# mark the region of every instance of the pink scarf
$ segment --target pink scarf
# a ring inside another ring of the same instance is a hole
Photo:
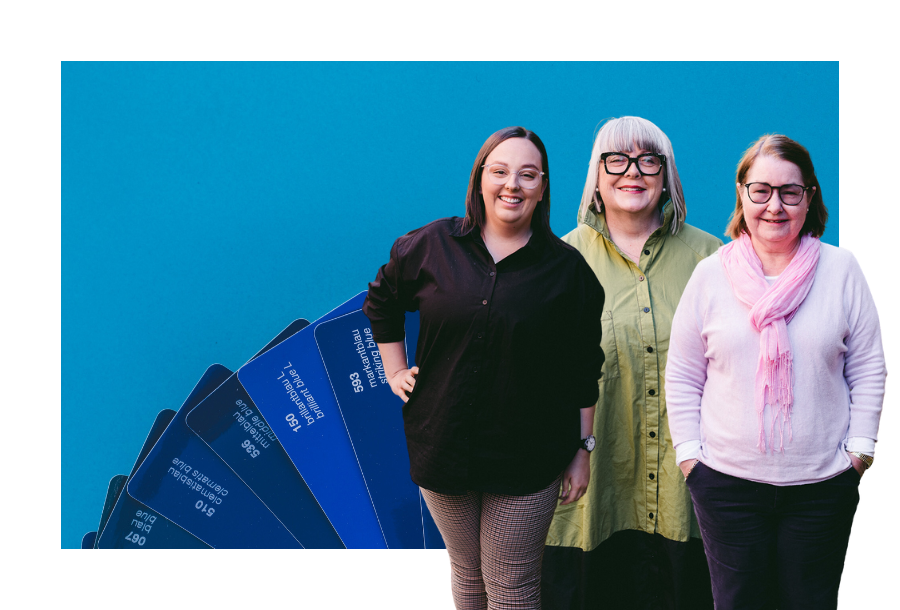
[[[750,237],[743,232],[740,237],[719,249],[719,255],[735,296],[750,308],[750,323],[760,334],[760,350],[755,383],[755,404],[759,425],[758,447],[761,453],[766,453],[764,426],[764,409],[767,404],[773,408],[771,439],[774,450],[774,429],[777,418],[781,414],[780,449],[783,453],[784,425],[788,424],[789,434],[792,439],[790,419],[793,402],[793,375],[791,347],[787,327],[812,286],[820,253],[820,239],[806,235],[802,237],[797,251],[788,266],[770,287],[765,279],[760,260],[753,248]]]

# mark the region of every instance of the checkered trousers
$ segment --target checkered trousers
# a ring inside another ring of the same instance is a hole
[[[445,495],[422,489],[423,496],[447,546],[451,563],[451,586],[457,610],[541,610],[541,588],[540,584],[543,550],[560,489],[560,477],[549,486],[534,494],[519,496],[472,492],[462,495]]]

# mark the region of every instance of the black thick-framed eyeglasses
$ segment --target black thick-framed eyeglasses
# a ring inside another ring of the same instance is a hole
[[[778,190],[780,199],[783,204],[789,206],[793,206],[798,205],[802,201],[804,193],[815,188],[814,186],[806,187],[795,184],[787,184],[779,186],[773,186],[767,183],[761,182],[753,182],[742,184],[746,187],[748,196],[751,202],[758,204],[763,204],[768,202],[771,198],[774,190]]]
[[[657,175],[666,163],[666,159],[665,155],[653,153],[647,153],[641,154],[636,157],[631,157],[624,153],[618,152],[607,152],[601,154],[601,160],[604,164],[607,174],[616,175],[621,175],[627,172],[631,164],[634,163],[642,175]]]

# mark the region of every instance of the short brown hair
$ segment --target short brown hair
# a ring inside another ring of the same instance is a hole
[[[782,134],[767,134],[755,141],[744,153],[737,167],[736,178],[736,207],[724,234],[736,240],[742,232],[750,234],[744,219],[741,188],[751,167],[759,156],[768,156],[792,163],[799,168],[806,187],[814,186],[815,190],[810,200],[808,212],[800,236],[808,234],[814,237],[820,237],[824,233],[828,215],[828,211],[824,204],[821,187],[817,178],[811,158],[807,149],[797,142]]]

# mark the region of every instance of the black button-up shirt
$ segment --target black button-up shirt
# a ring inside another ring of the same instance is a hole
[[[592,270],[576,250],[556,239],[552,244],[536,230],[526,246],[495,264],[477,229],[463,234],[459,217],[437,220],[396,240],[388,260],[371,284],[363,310],[371,321],[375,340],[384,344],[404,340],[404,312],[420,310],[420,329],[415,360],[421,372],[403,412],[413,482],[427,489],[450,494],[473,490],[522,496],[548,486],[575,456],[580,438],[580,410],[594,405],[598,397],[598,381],[604,356],[599,343],[604,292]]]

